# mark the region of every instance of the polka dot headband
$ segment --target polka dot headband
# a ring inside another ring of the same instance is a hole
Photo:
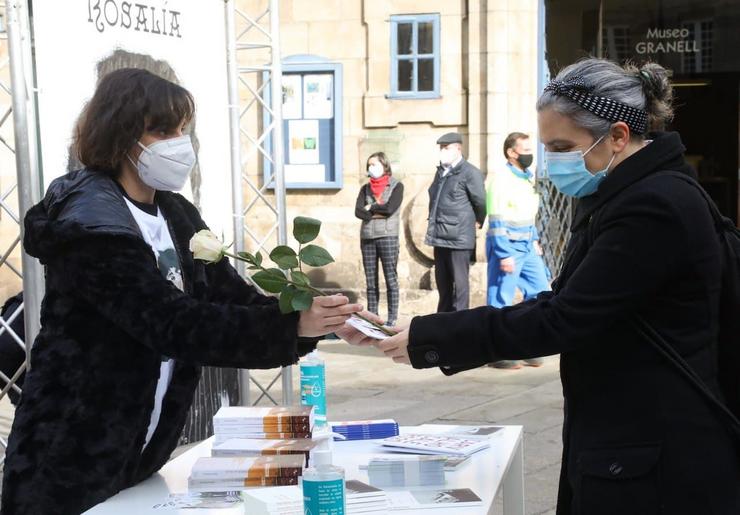
[[[593,88],[588,86],[582,77],[577,76],[563,81],[553,80],[544,88],[545,92],[550,91],[555,95],[567,97],[586,110],[599,117],[614,122],[622,121],[627,124],[631,131],[636,134],[643,134],[647,132],[648,122],[648,115],[644,110],[635,108],[609,98],[591,94]]]

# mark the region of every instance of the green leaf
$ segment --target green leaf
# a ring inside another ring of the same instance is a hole
[[[313,301],[313,296],[311,293],[304,290],[297,290],[295,294],[292,299],[291,304],[293,308],[297,311],[304,311],[310,309]]]
[[[297,256],[294,250],[287,246],[277,246],[270,254],[270,259],[277,264],[280,268],[285,270],[297,267],[299,265]]]
[[[263,261],[263,257],[261,253],[261,252],[258,251],[255,255],[255,263],[257,266],[261,266]]]
[[[254,265],[257,264],[253,255],[247,252],[238,252],[237,255],[239,257],[246,262]]]
[[[298,290],[292,285],[287,285],[281,290],[279,298],[279,306],[281,313],[287,314],[293,312],[294,310],[292,303],[295,295]]]
[[[300,250],[300,260],[307,265],[317,267],[326,265],[335,261],[330,254],[324,249],[316,245],[308,245]]]
[[[286,284],[287,279],[281,270],[272,268],[272,269],[263,270],[254,274],[252,278],[261,288],[270,293],[279,293]]]
[[[308,276],[304,273],[299,271],[291,271],[291,279],[293,282],[303,286],[310,286],[310,280]]]
[[[311,218],[300,216],[294,218],[293,229],[293,235],[300,244],[305,244],[315,239],[318,235],[321,225],[321,221]]]
[[[260,270],[261,268],[261,267],[254,265],[252,265],[248,267],[247,270]]]

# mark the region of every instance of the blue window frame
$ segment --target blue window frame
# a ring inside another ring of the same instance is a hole
[[[397,15],[391,16],[391,39],[390,43],[391,57],[391,84],[389,98],[408,98],[413,99],[440,98],[440,14],[419,14],[417,15]]]

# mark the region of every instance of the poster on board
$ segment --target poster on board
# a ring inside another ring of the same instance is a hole
[[[70,156],[73,127],[82,108],[92,95],[99,77],[115,69],[126,67],[144,68],[183,86],[193,94],[196,104],[196,117],[191,127],[191,135],[199,162],[183,192],[200,207],[207,222],[216,233],[230,240],[233,232],[230,200],[231,196],[231,176],[229,142],[228,83],[224,1],[218,0],[32,0],[36,74],[37,78],[41,165],[45,189],[53,179],[78,166]]]
[[[330,74],[306,74],[303,79],[304,83],[303,92],[304,101],[303,110],[304,110],[303,117],[307,119],[329,119],[333,117],[333,76]]]
[[[300,119],[302,116],[303,99],[302,92],[302,79],[300,74],[284,74],[282,77],[282,90],[283,96],[282,115],[284,120],[293,119]]]
[[[288,133],[289,141],[288,164],[294,165],[301,164],[320,164],[319,145],[319,125],[318,120],[290,120],[288,123]]]

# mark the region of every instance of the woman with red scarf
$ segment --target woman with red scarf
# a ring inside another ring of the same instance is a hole
[[[397,274],[397,264],[399,252],[399,238],[400,214],[399,210],[403,197],[403,183],[393,178],[389,161],[383,152],[378,152],[369,156],[365,165],[370,180],[360,188],[356,203],[355,216],[362,220],[361,233],[361,248],[367,285],[367,309],[373,313],[378,314],[379,289],[378,284],[378,258],[380,258],[387,288],[388,304],[388,317],[385,324],[391,326],[396,323],[398,315],[399,293]]]

